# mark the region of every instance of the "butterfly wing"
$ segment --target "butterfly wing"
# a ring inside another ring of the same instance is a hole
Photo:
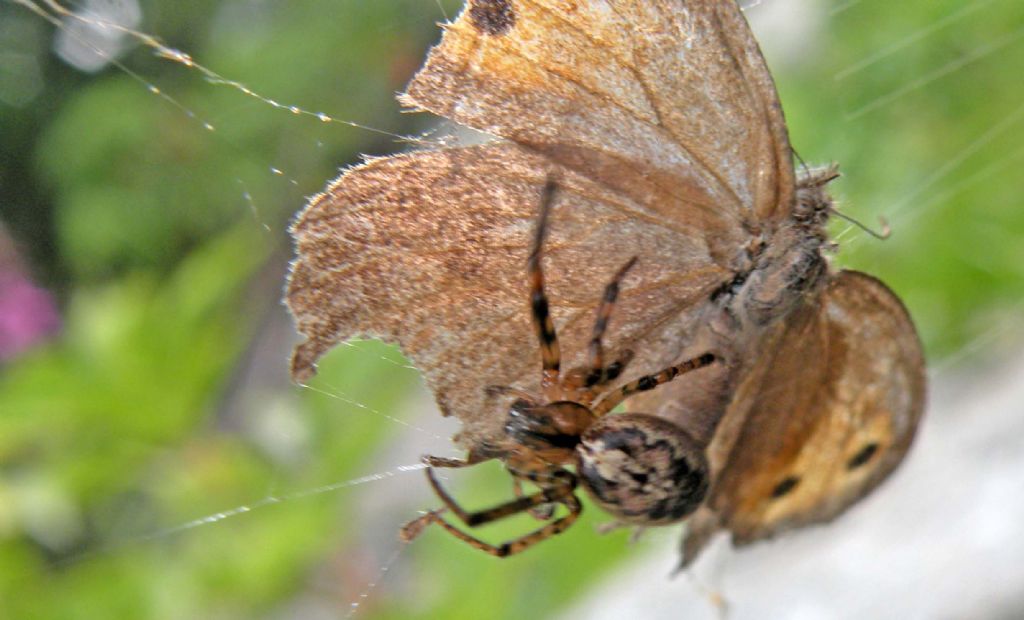
[[[830,521],[873,490],[899,465],[910,446],[924,408],[926,380],[921,346],[908,313],[897,297],[882,282],[864,274],[845,270],[831,277],[820,293],[795,310],[764,336],[753,366],[742,377],[710,449],[715,479],[707,505],[692,518],[684,544],[684,564],[691,562],[716,530],[729,530],[735,544],[742,545],[809,524]]]
[[[464,423],[466,443],[500,432],[505,419],[485,397],[486,385],[514,385],[536,391],[540,374],[539,348],[530,320],[526,264],[543,186],[552,167],[546,158],[508,143],[423,152],[374,160],[346,172],[311,201],[292,226],[297,248],[285,299],[305,340],[294,350],[292,376],[301,381],[312,375],[317,359],[333,346],[355,336],[379,337],[398,344],[423,374],[445,414],[455,413]],[[603,286],[628,259],[637,254],[640,260],[624,282],[607,342],[612,350],[632,349],[637,355],[630,367],[637,372],[657,370],[655,356],[679,349],[711,294],[727,274],[711,258],[701,231],[692,224],[661,220],[633,201],[570,171],[562,169],[545,248],[545,262],[552,313],[559,330],[565,367],[581,365]]]
[[[714,249],[726,264],[763,224],[784,219],[792,207],[794,176],[785,124],[775,88],[753,36],[734,0],[470,0],[409,86],[403,101],[473,128],[512,140],[623,194],[668,219],[697,223],[713,234]]]
[[[635,253],[640,261],[628,278],[608,338],[611,347],[636,351],[633,372],[653,372],[680,358],[701,318],[714,310],[710,294],[750,266],[746,248],[763,226],[788,215],[793,197],[793,173],[784,122],[770,75],[737,5],[731,0],[471,0],[410,85],[404,102],[519,143],[443,150],[374,161],[346,173],[310,203],[292,231],[299,246],[286,297],[306,341],[296,349],[292,371],[299,381],[311,375],[316,359],[334,344],[361,334],[398,342],[423,373],[445,413],[455,413],[466,423],[468,431],[502,422],[482,399],[487,384],[534,385],[536,349],[529,320],[523,265],[543,179],[557,171],[566,207],[556,206],[548,252],[552,306],[569,366],[580,363],[598,291],[617,267]]]

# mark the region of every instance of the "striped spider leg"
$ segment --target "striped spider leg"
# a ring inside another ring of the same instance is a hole
[[[402,540],[410,541],[431,524],[437,524],[457,538],[482,551],[500,557],[518,553],[572,526],[583,509],[575,490],[581,485],[595,503],[621,522],[645,526],[675,523],[696,510],[708,489],[708,467],[703,446],[682,429],[662,418],[640,413],[607,414],[630,395],[660,386],[680,375],[714,363],[715,357],[709,353],[636,379],[615,390],[600,392],[623,373],[632,356],[631,352],[605,366],[602,340],[618,295],[620,283],[636,262],[635,256],[619,269],[605,288],[589,344],[587,366],[562,375],[558,336],[550,315],[541,261],[548,216],[558,188],[550,178],[544,189],[535,235],[527,266],[533,323],[539,340],[542,363],[540,397],[506,386],[488,386],[488,394],[513,396],[504,430],[505,435],[494,445],[470,451],[465,460],[424,456],[427,478],[443,505],[406,524],[401,531]],[[512,477],[517,498],[484,511],[465,511],[439,483],[433,469],[466,467],[495,458],[501,459]],[[448,511],[468,527],[475,527],[526,511],[548,523],[525,535],[499,545],[488,544],[447,522],[442,515]],[[562,504],[569,513],[554,519],[554,508]],[[529,482],[539,490],[526,495],[522,484]]]

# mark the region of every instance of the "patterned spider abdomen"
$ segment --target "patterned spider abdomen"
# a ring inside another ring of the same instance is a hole
[[[680,520],[696,510],[706,495],[709,485],[708,464],[702,448],[684,431],[669,421],[653,416],[633,412],[602,417],[584,433],[577,448],[577,469],[581,484],[601,508],[621,521],[639,525],[664,525]]]

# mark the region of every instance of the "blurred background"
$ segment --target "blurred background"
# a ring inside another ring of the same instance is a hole
[[[838,161],[845,176],[834,187],[843,211],[871,226],[885,215],[894,233],[882,243],[837,221],[838,263],[876,274],[903,296],[927,346],[934,396],[917,447],[895,479],[836,524],[738,553],[717,544],[689,576],[669,581],[678,531],[659,531],[630,546],[627,532],[597,535],[598,511],[588,510],[582,524],[524,555],[499,562],[432,530],[409,546],[396,540],[400,524],[436,503],[414,465],[422,453],[454,455],[448,438],[458,426],[442,418],[413,370],[394,349],[372,342],[355,342],[329,355],[310,390],[289,384],[286,359],[295,336],[279,300],[290,252],[286,224],[307,198],[363,153],[381,155],[405,149],[401,136],[427,132],[435,119],[401,113],[394,99],[460,2],[429,0],[258,0],[208,1],[85,0],[62,5],[92,21],[69,18],[44,2],[1,1],[0,18],[0,618],[381,618],[645,617],[714,617],[724,599],[736,616],[842,617],[869,610],[874,617],[1020,617],[1024,610],[1019,524],[1024,517],[1024,397],[1018,389],[1024,376],[1024,214],[1020,168],[1024,161],[1024,5],[1017,0],[762,0],[747,9],[778,83],[795,147],[808,163]],[[499,470],[484,468],[449,480],[469,506],[499,501],[509,489]],[[484,530],[498,540],[531,525],[519,520]],[[112,20],[162,42],[101,26],[98,20]]]

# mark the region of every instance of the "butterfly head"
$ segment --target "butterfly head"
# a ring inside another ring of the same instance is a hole
[[[832,164],[824,167],[804,168],[798,176],[795,203],[792,216],[794,221],[820,232],[824,239],[824,226],[833,208],[834,201],[827,191],[827,185],[840,176],[837,164]]]

